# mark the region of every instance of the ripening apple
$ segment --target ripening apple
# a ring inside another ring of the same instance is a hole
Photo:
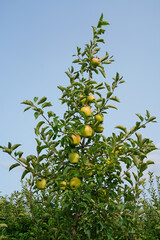
[[[70,186],[72,189],[76,189],[80,187],[81,183],[81,180],[77,177],[73,177],[70,181]]]
[[[69,156],[69,161],[72,163],[78,163],[79,159],[79,154],[74,152],[72,153],[70,153]]]
[[[90,107],[89,106],[85,106],[81,108],[81,111],[85,113],[86,116],[91,116],[92,112]]]
[[[76,134],[77,135],[71,135],[72,141],[71,139],[71,144],[74,145],[78,145],[80,143],[81,139],[80,135]]]
[[[60,184],[64,186],[59,187],[61,188],[59,189],[64,190],[66,189],[67,182],[65,181],[60,181]]]
[[[96,133],[102,133],[104,130],[104,128],[102,124],[99,124],[99,125],[94,128],[96,129],[94,129]]]
[[[100,60],[99,58],[95,57],[94,56],[91,60],[91,64],[95,67],[99,65],[101,61]]]
[[[95,96],[93,95],[89,95],[87,98],[87,99],[89,102],[93,102],[95,100]]]
[[[93,134],[93,130],[89,125],[85,125],[81,130],[81,133],[83,137],[91,137]]]
[[[96,114],[95,117],[96,120],[100,122],[103,122],[103,115],[101,114]]]
[[[36,184],[38,189],[44,189],[46,186],[46,179],[42,178],[44,179],[38,180],[37,180]]]

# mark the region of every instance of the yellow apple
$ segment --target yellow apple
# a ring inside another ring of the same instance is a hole
[[[100,122],[103,122],[103,115],[101,114],[96,114],[95,117],[96,120]]]
[[[104,128],[102,124],[98,124],[100,125],[96,126],[94,130],[96,131],[94,132],[101,133],[104,131]]]
[[[60,181],[60,184],[64,186],[59,187],[61,188],[59,189],[64,190],[66,189],[67,182],[65,181]]]
[[[71,135],[72,141],[71,139],[71,144],[74,145],[78,145],[80,143],[81,139],[80,135],[76,134],[77,135]]]
[[[81,183],[81,180],[77,177],[73,177],[70,181],[70,186],[72,189],[76,189],[80,187]]]
[[[46,179],[42,178],[44,179],[38,180],[37,180],[36,184],[38,189],[44,189],[46,186]]]
[[[78,163],[79,159],[79,154],[74,152],[72,153],[70,153],[69,156],[69,161],[72,163]]]
[[[94,56],[91,60],[91,64],[95,67],[99,65],[101,61],[100,60],[99,58],[95,57]]]
[[[93,134],[93,130],[89,125],[85,125],[81,130],[81,133],[83,137],[91,137]]]
[[[87,99],[89,102],[93,102],[95,100],[95,96],[93,95],[89,95],[87,98]]]
[[[92,112],[90,107],[89,106],[85,106],[81,108],[81,111],[85,113],[86,116],[91,116]]]

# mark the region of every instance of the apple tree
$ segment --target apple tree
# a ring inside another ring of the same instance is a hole
[[[102,37],[106,30],[102,27],[109,25],[109,22],[103,20],[103,14],[102,14],[96,27],[92,26],[93,32],[93,39],[87,44],[83,50],[77,46],[77,52],[74,56],[73,65],[65,72],[70,84],[66,87],[62,86],[58,86],[62,94],[60,99],[62,104],[65,104],[67,108],[62,119],[54,112],[54,108],[46,96],[41,98],[36,97],[32,100],[26,100],[21,103],[27,106],[24,111],[31,109],[34,113],[35,118],[38,122],[35,127],[36,153],[25,157],[23,152],[17,149],[21,144],[12,144],[9,142],[7,147],[1,147],[3,151],[7,153],[13,158],[15,162],[10,168],[10,170],[21,165],[24,169],[22,180],[29,175],[28,181],[30,197],[29,211],[34,223],[33,226],[38,226],[39,231],[47,228],[50,237],[45,239],[103,239],[140,239],[141,233],[137,231],[139,224],[139,217],[142,213],[140,200],[141,186],[144,182],[143,175],[149,164],[154,162],[147,160],[147,154],[156,149],[152,141],[148,138],[143,138],[139,130],[144,129],[149,122],[155,122],[155,117],[150,115],[148,109],[145,116],[137,114],[137,122],[129,129],[121,125],[116,126],[116,132],[113,132],[111,136],[104,136],[103,131],[108,127],[103,124],[104,118],[111,108],[118,109],[113,103],[117,104],[120,100],[115,94],[116,89],[124,82],[123,78],[117,72],[109,85],[109,79],[106,79],[105,66],[114,62],[113,57],[107,52],[101,56],[99,45],[105,43]],[[46,216],[47,220],[43,221],[40,217]],[[35,234],[34,239],[39,239]],[[104,77],[104,81],[100,80]]]

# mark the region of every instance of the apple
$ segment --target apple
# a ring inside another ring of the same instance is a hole
[[[77,135],[71,135],[72,141],[71,139],[71,144],[74,145],[78,145],[80,143],[81,139],[80,135],[76,134]]]
[[[86,116],[91,116],[92,112],[90,107],[89,106],[85,106],[81,108],[81,111],[85,113]]]
[[[91,137],[93,134],[93,130],[89,125],[85,125],[81,130],[81,133],[83,137]]]
[[[96,114],[95,117],[96,120],[100,122],[103,122],[103,115],[101,114]]]
[[[76,189],[80,187],[81,183],[81,180],[77,177],[73,177],[70,181],[70,186],[72,189]]]
[[[95,67],[99,65],[101,61],[100,60],[99,58],[95,57],[94,56],[91,60],[91,64]]]
[[[69,156],[69,161],[72,163],[78,163],[79,159],[79,154],[74,152],[72,153],[70,153]]]
[[[101,133],[104,131],[104,128],[102,124],[98,124],[100,125],[96,126],[94,130],[96,131],[94,132]]]
[[[59,189],[64,190],[66,189],[67,182],[65,181],[60,181],[60,184],[64,186],[59,187],[61,188]]]
[[[44,179],[38,180],[37,180],[36,184],[38,189],[44,189],[46,186],[46,179],[42,178]]]
[[[86,100],[86,98],[82,98],[84,99],[80,100],[80,102],[85,102]],[[81,93],[79,96],[80,98],[84,97]]]
[[[87,98],[87,99],[89,102],[93,102],[95,100],[95,96],[93,95],[89,95]]]

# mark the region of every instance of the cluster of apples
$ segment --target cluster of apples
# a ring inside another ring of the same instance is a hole
[[[93,136],[94,132],[101,133],[103,132],[104,128],[102,124],[101,124],[103,121],[103,115],[99,113],[95,115],[95,119],[98,123],[94,129],[90,126],[89,125],[85,125],[80,131],[80,135],[76,134],[77,135],[71,135],[71,145],[75,146],[80,144],[81,140],[81,136],[86,138],[91,137]],[[81,183],[81,181],[78,177],[74,177],[70,180],[69,184],[72,190],[80,187]],[[79,154],[76,152],[71,152],[69,155],[69,159],[70,163],[74,164],[79,162]],[[86,105],[88,106],[83,106],[80,110],[88,117],[92,116],[92,112],[90,106]],[[88,96],[83,98],[83,96],[84,95],[80,95],[83,99],[82,98],[81,102],[86,102],[91,103],[95,101],[95,97],[94,95],[90,95]],[[60,188],[61,190],[65,190],[67,185],[67,182],[65,181],[61,181],[60,184],[61,185]],[[92,166],[92,163],[88,163],[87,169],[89,170]],[[92,176],[93,172],[91,171],[89,171],[88,175],[91,176]]]
[[[94,130],[91,126],[87,125],[84,125],[80,131],[80,136],[79,134],[71,135],[71,145],[74,146],[79,145],[81,141],[81,136],[86,138],[91,137],[94,135],[94,132],[98,133],[102,133],[104,129],[103,125],[101,124],[103,121],[103,114],[97,113],[95,116],[95,120],[96,120],[98,124],[94,127]],[[95,97],[94,95],[90,95],[86,97],[82,96],[84,95],[79,95],[80,98],[83,98],[79,101],[83,103],[85,103],[89,104],[80,108],[81,112],[82,112],[88,117],[92,116],[92,111],[90,106],[90,102],[91,103],[95,101]],[[77,177],[75,176],[70,180],[69,184],[71,188],[71,189],[75,189],[79,188],[81,184],[81,180]],[[78,163],[79,159],[79,155],[77,152],[73,152],[69,154],[69,162],[73,164]],[[43,189],[45,188],[47,183],[45,178],[40,179],[42,180],[38,180],[36,184],[38,189]],[[94,67],[98,66],[100,63],[100,59],[96,58],[92,58],[91,62]],[[68,183],[65,181],[60,181],[60,188],[61,190],[65,190],[67,186]],[[88,163],[88,169],[90,169],[92,165],[91,163]],[[89,172],[88,176],[92,176],[93,172]]]
[[[98,133],[102,133],[104,129],[103,125],[101,124],[103,121],[103,115],[101,114],[96,114],[95,116],[96,122],[97,120],[99,124],[94,128],[94,131],[89,125],[85,125],[81,130],[81,135],[84,137],[89,137],[93,136],[94,132]],[[90,107],[90,106],[86,105],[88,106],[83,106],[80,110],[88,117],[92,115],[92,111]],[[91,103],[95,101],[95,97],[94,95],[90,95],[87,97],[88,103]],[[80,101],[86,101],[86,98],[84,98]],[[80,97],[83,97],[81,94]]]

